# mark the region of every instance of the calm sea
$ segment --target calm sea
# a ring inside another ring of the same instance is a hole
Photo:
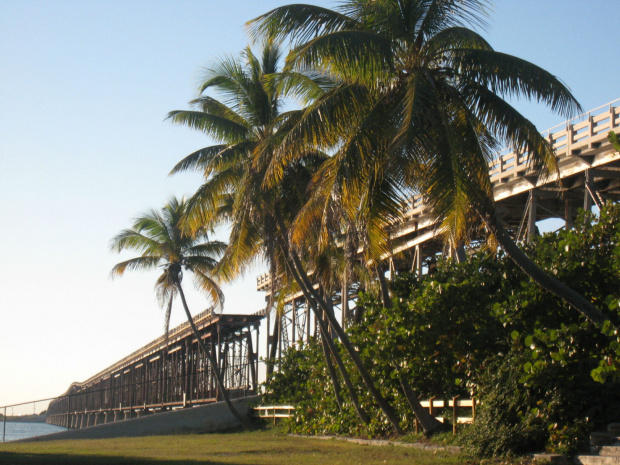
[[[2,441],[3,433],[4,431],[4,437],[6,442],[32,437],[58,432],[67,430],[65,428],[45,423],[12,422],[8,421],[5,423],[0,420],[0,442]]]

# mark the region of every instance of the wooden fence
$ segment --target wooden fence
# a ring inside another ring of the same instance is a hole
[[[257,411],[260,418],[266,418],[273,419],[273,422],[275,425],[278,418],[287,418],[292,417],[295,407],[291,406],[260,406],[253,409]]]
[[[476,408],[477,402],[475,398],[467,399],[461,399],[458,395],[450,400],[437,399],[435,396],[428,400],[421,400],[420,402],[423,407],[428,409],[430,414],[437,418],[442,423],[448,420],[452,421],[453,433],[456,435],[458,424],[469,424],[473,422],[475,418]],[[415,430],[418,434],[420,427],[419,423],[416,418],[415,425]],[[470,414],[467,416],[461,416],[464,411]],[[447,416],[447,412],[451,413],[451,417]]]
[[[475,398],[467,399],[461,399],[458,395],[449,400],[439,399],[433,397],[428,400],[421,400],[420,402],[423,407],[428,409],[430,414],[437,418],[442,423],[449,419],[452,423],[453,429],[453,433],[456,434],[458,424],[469,424],[473,422],[475,418],[476,408],[477,402]],[[254,408],[260,418],[273,419],[273,424],[276,424],[278,418],[289,418],[293,416],[294,406],[287,405],[285,406],[260,406]],[[415,432],[418,433],[420,428],[419,423],[416,418],[415,425]],[[462,413],[470,414],[463,417]]]

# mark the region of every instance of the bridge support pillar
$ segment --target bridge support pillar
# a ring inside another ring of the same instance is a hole
[[[104,423],[109,423],[114,421],[114,412],[110,411],[107,411],[103,413],[104,417]]]
[[[415,246],[415,248],[414,261],[412,265],[412,272],[415,273],[418,278],[418,279],[422,277],[422,268],[423,264],[422,251],[422,246],[419,244]]]
[[[453,252],[453,257],[456,261],[458,263],[463,263],[467,261],[467,256],[464,245],[462,243],[455,246]]]
[[[99,413],[94,414],[94,421],[93,425],[95,426],[97,425],[104,424],[105,422],[105,415],[103,412],[99,412]]]
[[[536,193],[534,189],[532,189],[529,194],[529,207],[527,221],[527,237],[526,239],[528,243],[531,241],[534,236],[538,234],[536,225],[537,205],[537,197]]]
[[[130,419],[135,417],[134,412],[134,411],[130,409],[124,412],[124,419]]]
[[[114,412],[114,417],[113,421],[117,421],[125,419],[124,418],[123,412],[120,410]]]
[[[565,224],[565,229],[571,229],[573,226],[573,211],[570,200],[568,198],[564,200],[565,204],[564,214]]]

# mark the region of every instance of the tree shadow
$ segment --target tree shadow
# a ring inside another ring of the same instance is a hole
[[[141,465],[158,463],[158,465],[185,465],[194,463],[204,465],[242,465],[229,462],[222,462],[205,459],[195,460],[164,460],[157,458],[125,457],[117,456],[83,455],[74,455],[53,453],[49,454],[45,453],[36,454],[30,453],[0,452],[0,465]]]

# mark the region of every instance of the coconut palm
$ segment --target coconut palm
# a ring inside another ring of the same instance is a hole
[[[325,205],[335,201],[340,202],[351,219],[362,217],[372,222],[368,235],[371,260],[377,261],[389,251],[389,236],[383,227],[393,223],[393,206],[412,192],[421,192],[450,244],[456,246],[464,240],[473,217],[483,222],[487,230],[513,261],[539,285],[566,301],[594,323],[601,324],[607,319],[603,313],[582,296],[539,269],[517,246],[501,224],[496,214],[488,166],[498,148],[506,144],[531,155],[533,169],[546,176],[558,173],[552,148],[532,123],[506,101],[505,97],[524,97],[547,105],[552,110],[567,117],[581,108],[566,86],[545,70],[522,59],[495,51],[480,35],[467,27],[485,25],[487,1],[482,0],[347,0],[336,11],[310,5],[290,5],[277,8],[248,23],[253,35],[274,38],[295,37],[296,45],[288,57],[286,69],[315,71],[327,74],[340,83],[310,106],[300,125],[289,133],[267,176],[274,183],[286,165],[296,157],[297,150],[320,140],[334,145],[334,155],[316,176],[316,193],[310,216],[330,210]]]
[[[119,263],[114,266],[111,272],[112,277],[123,276],[127,270],[145,271],[157,269],[163,270],[155,285],[155,289],[160,305],[166,309],[165,324],[165,333],[168,334],[171,311],[174,300],[178,295],[181,299],[186,316],[195,337],[209,363],[211,370],[223,399],[232,413],[245,428],[249,426],[247,419],[242,416],[232,404],[225,386],[217,363],[203,341],[189,310],[182,285],[183,272],[191,272],[197,289],[209,297],[214,306],[223,306],[224,297],[221,290],[212,277],[213,270],[217,264],[217,257],[223,253],[226,244],[219,241],[209,241],[205,227],[189,234],[182,226],[182,220],[187,207],[187,201],[171,197],[161,211],[152,210],[136,218],[131,228],[122,231],[112,239],[111,249],[119,253],[125,250],[136,251],[142,255]]]
[[[301,111],[281,112],[284,96],[294,96],[308,102],[323,94],[331,82],[314,73],[278,73],[279,47],[272,42],[265,42],[260,57],[256,57],[249,48],[244,51],[240,61],[233,58],[220,60],[207,69],[204,83],[199,87],[200,97],[189,103],[195,108],[190,111],[173,111],[169,116],[173,122],[201,130],[216,140],[219,144],[202,149],[190,155],[177,164],[172,173],[188,169],[197,169],[203,171],[205,182],[191,199],[187,219],[188,227],[199,227],[227,222],[231,228],[229,244],[216,270],[225,280],[232,280],[245,271],[249,264],[261,256],[268,264],[272,281],[271,290],[272,296],[289,288],[298,278],[291,273],[291,256],[286,246],[289,226],[306,197],[306,186],[319,165],[326,159],[326,155],[314,147],[299,154],[298,160],[287,167],[278,185],[265,186],[264,174],[271,161],[273,149],[290,128],[296,125]],[[314,306],[324,342],[326,362],[331,365],[330,352],[336,362],[361,420],[366,423],[370,420],[357,401],[357,394],[333,341],[322,313],[324,308]],[[219,101],[204,94],[212,89],[224,95],[224,101]],[[338,392],[337,382],[331,371],[334,388]],[[275,285],[276,276],[279,281],[279,290]],[[268,302],[268,310],[274,302]]]

